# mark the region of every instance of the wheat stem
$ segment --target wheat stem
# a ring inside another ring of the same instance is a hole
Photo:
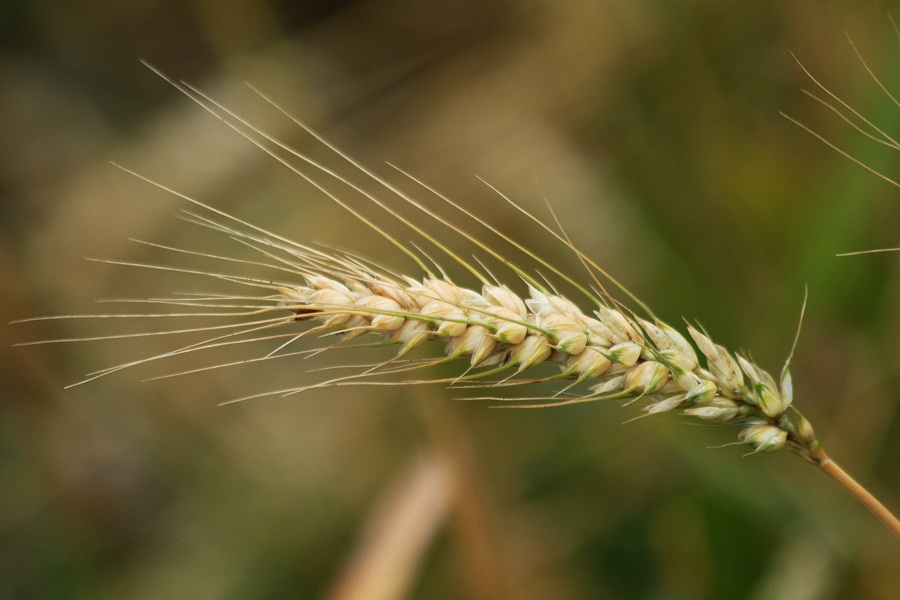
[[[900,520],[870,492],[837,464],[823,451],[819,449],[815,455],[815,463],[820,469],[845,488],[852,494],[881,521],[887,527],[900,539]]]

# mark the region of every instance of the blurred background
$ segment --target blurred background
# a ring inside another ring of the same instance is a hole
[[[438,207],[439,202],[384,164],[391,162],[440,190],[580,278],[579,261],[477,179],[478,175],[546,220],[546,197],[575,241],[673,325],[697,318],[724,346],[749,351],[761,366],[777,373],[790,349],[806,284],[811,295],[794,368],[795,396],[830,453],[895,510],[900,509],[900,254],[835,258],[835,253],[900,245],[900,192],[778,115],[782,110],[878,171],[896,179],[899,154],[867,139],[801,90],[814,87],[791,53],[824,85],[890,134],[900,129],[900,109],[868,75],[843,34],[847,32],[887,89],[900,93],[900,42],[888,14],[900,16],[897,3],[813,1],[578,2],[246,1],[4,1],[0,6],[0,322],[42,315],[129,312],[95,299],[156,297],[216,287],[195,277],[87,262],[85,256],[205,269],[216,265],[131,242],[127,238],[246,257],[239,245],[177,219],[185,202],[113,167],[109,160],[291,239],[353,250],[416,276],[413,266],[322,194],[193,104],[139,62],[143,58],[174,78],[184,78],[264,129],[358,181],[365,180],[243,84],[249,82],[364,163]],[[146,377],[263,355],[266,346],[185,355],[63,390],[91,371],[173,349],[192,340],[157,337],[12,348],[22,341],[165,330],[161,319],[30,322],[2,327],[0,374],[0,597],[9,598],[579,599],[584,598],[893,599],[900,589],[900,543],[845,491],[788,451],[741,459],[745,447],[709,448],[731,442],[738,431],[666,416],[623,424],[639,410],[601,403],[536,411],[496,411],[439,386],[325,389],[219,407],[227,399],[323,379],[313,368],[373,359],[330,352],[309,361],[285,359],[148,382]],[[468,255],[473,249],[424,216],[421,222]],[[390,222],[356,194],[347,197],[375,220]]]

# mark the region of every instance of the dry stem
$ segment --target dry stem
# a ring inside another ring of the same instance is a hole
[[[816,453],[814,464],[845,488],[851,493],[877,517],[887,527],[900,539],[900,520],[871,493],[838,465],[822,450],[818,449]]]

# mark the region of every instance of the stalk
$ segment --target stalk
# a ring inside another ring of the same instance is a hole
[[[900,539],[900,520],[866,488],[857,481],[828,456],[820,447],[816,453],[814,463],[825,473],[850,492],[867,508],[890,530]]]

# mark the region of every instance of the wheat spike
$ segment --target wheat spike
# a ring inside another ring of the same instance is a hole
[[[543,382],[559,382],[557,392],[549,397],[488,397],[501,407],[540,408],[606,400],[642,403],[645,416],[666,412],[737,427],[737,443],[749,445],[751,454],[788,448],[844,484],[900,536],[900,522],[831,461],[824,451],[807,419],[794,406],[790,367],[793,349],[778,381],[746,356],[729,352],[698,327],[688,326],[686,335],[657,318],[640,300],[574,246],[566,233],[528,215],[579,258],[593,281],[586,286],[479,218],[405,173],[448,205],[485,226],[585,296],[592,305],[588,310],[556,291],[554,284],[527,270],[352,160],[297,120],[302,127],[375,183],[412,208],[465,238],[515,274],[523,284],[498,282],[484,265],[461,258],[420,225],[339,174],[303,156],[188,85],[166,79],[189,98],[304,179],[409,256],[421,270],[416,275],[399,274],[360,257],[301,244],[265,230],[124,168],[127,172],[190,203],[195,209],[185,214],[189,222],[221,233],[259,253],[260,259],[251,261],[157,245],[161,249],[216,261],[224,265],[238,263],[261,270],[256,277],[162,265],[104,262],[185,273],[241,286],[241,293],[190,295],[127,301],[178,307],[178,312],[96,316],[130,318],[213,316],[239,320],[225,325],[121,335],[173,335],[198,331],[214,332],[210,338],[152,356],[90,373],[80,384],[152,361],[215,348],[263,341],[277,344],[265,356],[168,374],[172,376],[257,361],[302,356],[349,347],[395,345],[397,354],[383,362],[352,367],[353,372],[297,387],[263,392],[229,402],[274,395],[285,396],[330,386],[441,384],[497,390]],[[456,284],[426,252],[400,242],[328,189],[321,179],[352,187],[477,279],[478,289]],[[453,362],[461,364],[459,375],[445,380],[427,376],[427,368]],[[414,350],[425,344],[442,345],[444,357],[415,359]],[[600,279],[621,290],[637,307],[634,311],[617,302]],[[294,346],[314,338],[325,344],[299,349]],[[559,371],[549,375],[539,366],[553,362]],[[114,338],[118,336],[97,336],[53,342]],[[302,169],[283,156],[286,152],[306,166]],[[267,277],[278,272],[279,281]]]

